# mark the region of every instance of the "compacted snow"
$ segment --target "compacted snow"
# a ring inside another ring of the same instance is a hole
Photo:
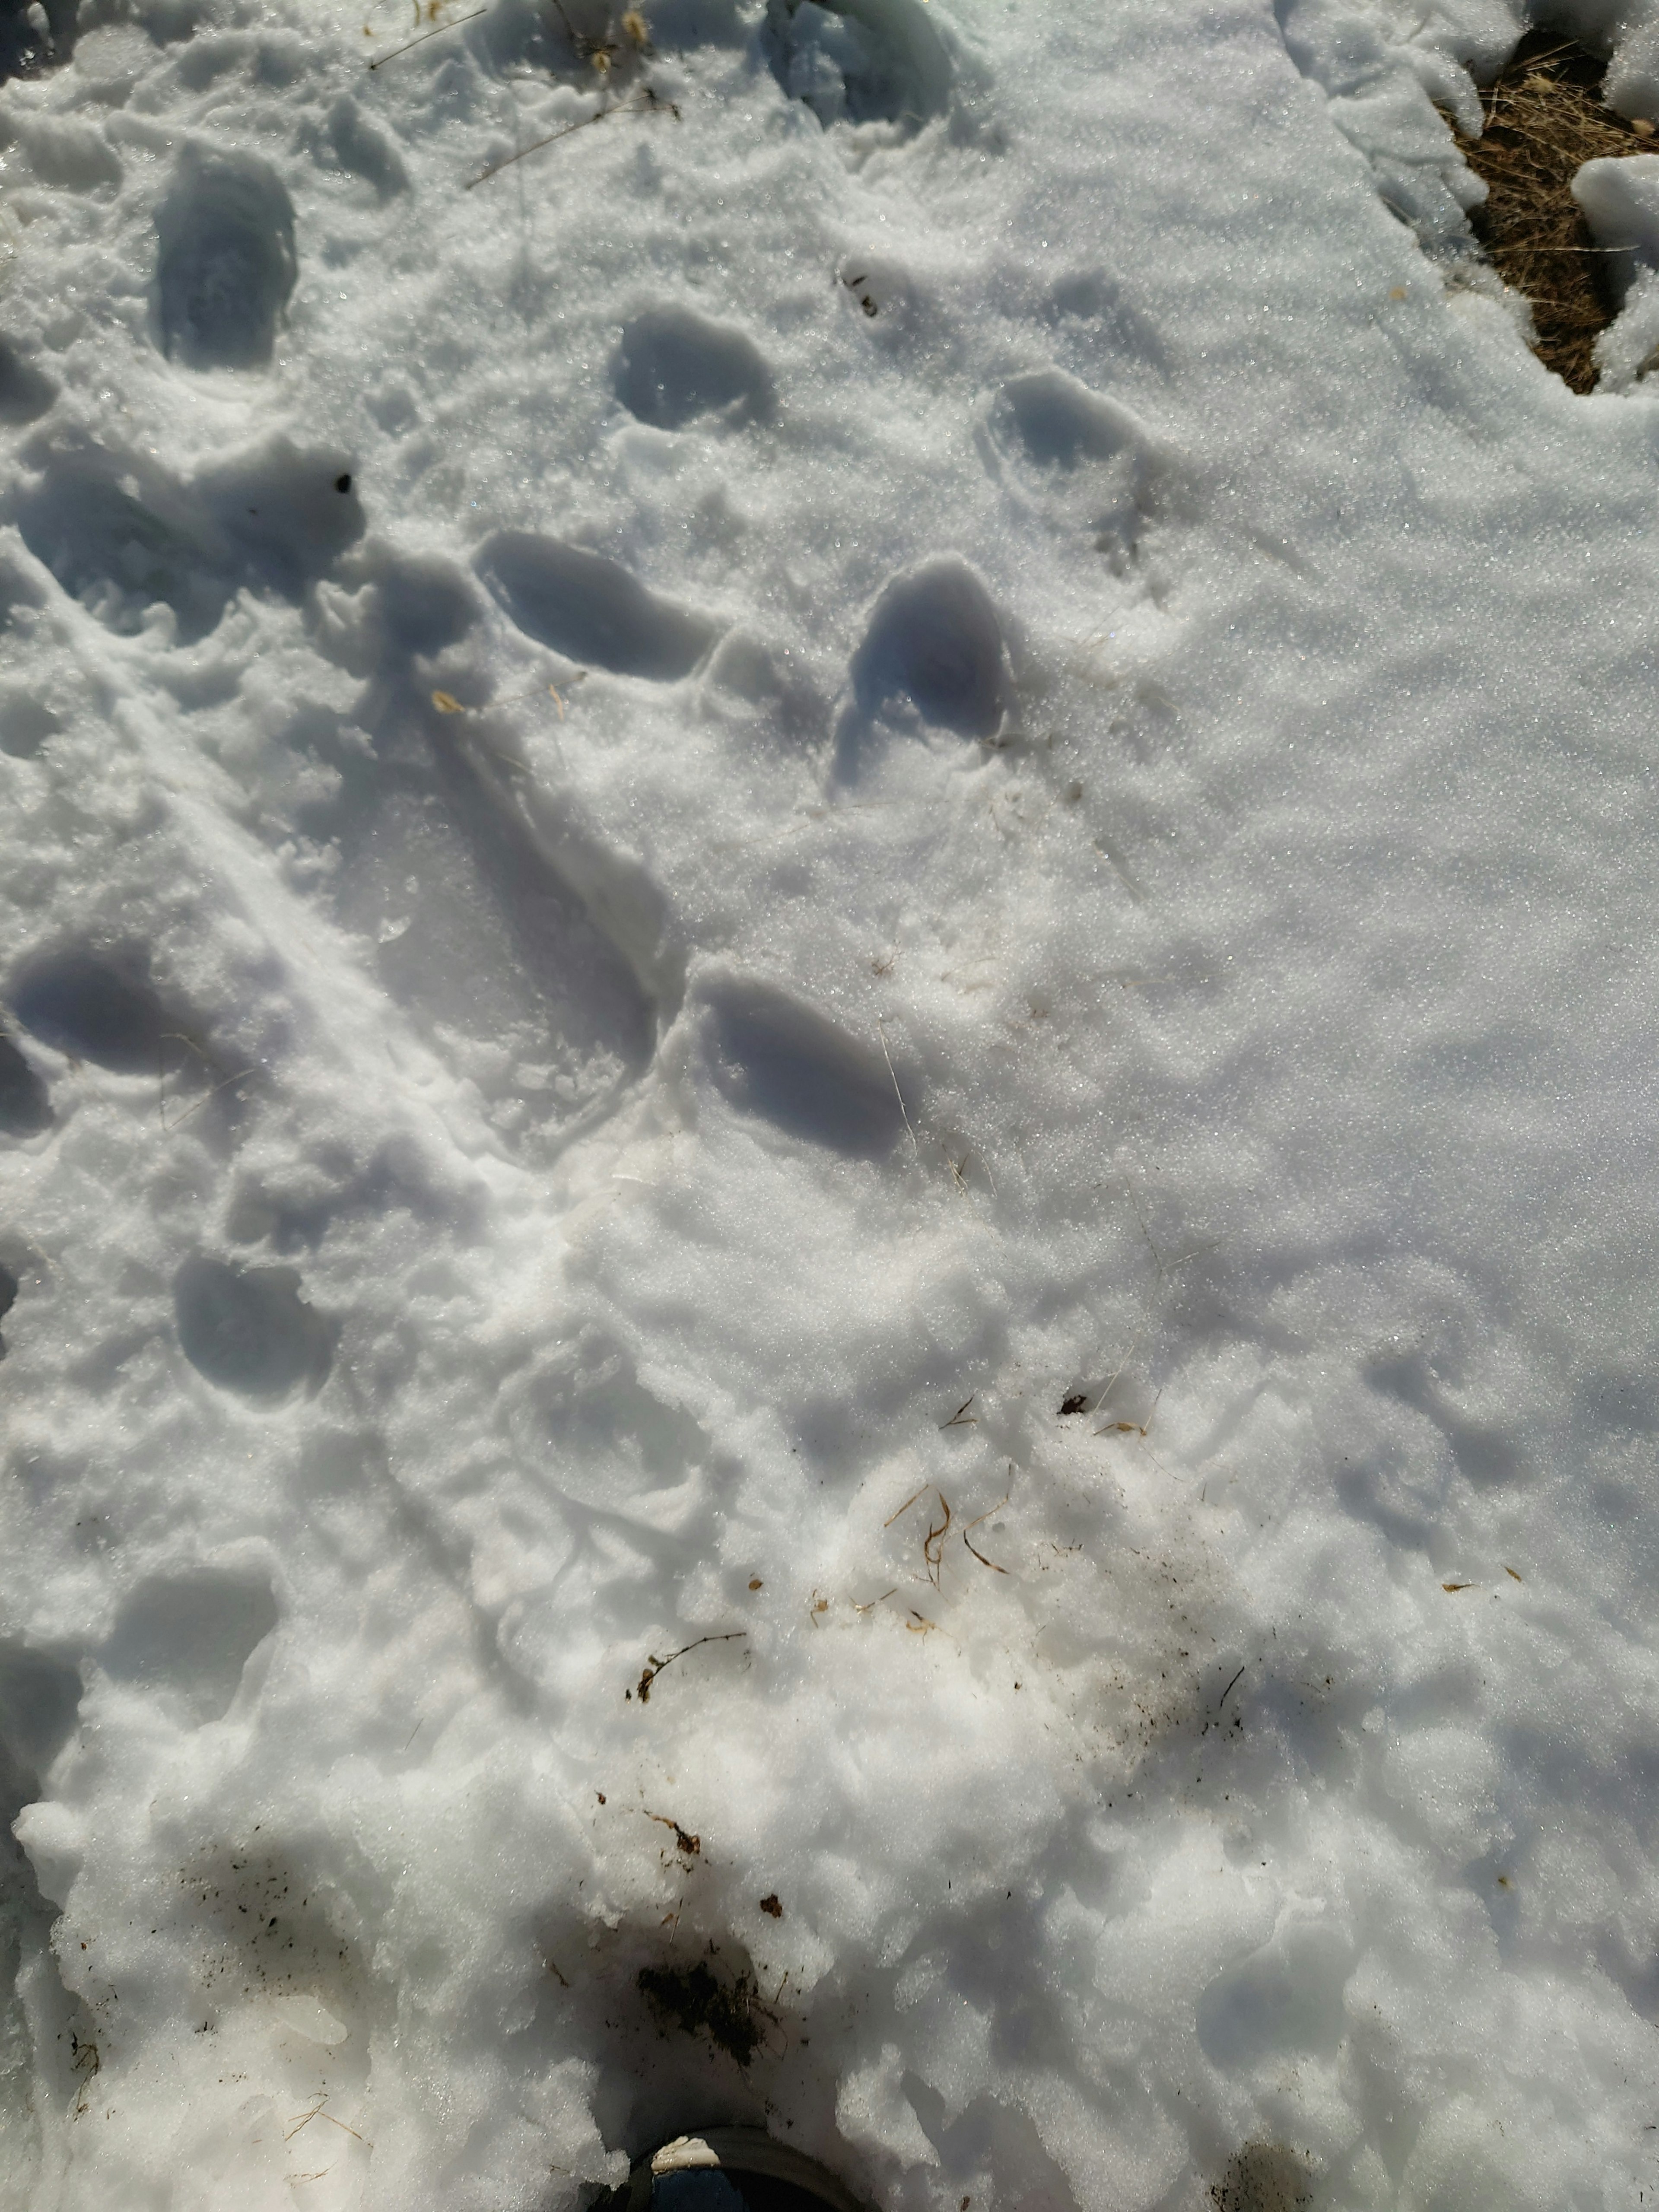
[[[763,2122],[879,2206],[1068,2212],[1640,2207],[1659,2182],[1659,1810],[1656,666],[1659,257],[1646,182],[1586,186],[1630,291],[1588,400],[1543,370],[1466,227],[1479,190],[1432,101],[1463,115],[1528,25],[1498,0],[660,1],[627,18],[592,0],[85,0],[5,15],[0,161],[0,2204],[8,2212],[484,2212],[589,2205],[664,2136],[717,2121]],[[1659,9],[1557,16],[1612,52],[1614,102],[1659,113]]]

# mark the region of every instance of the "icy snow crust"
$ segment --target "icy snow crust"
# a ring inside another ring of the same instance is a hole
[[[0,359],[1,1315],[0,1809],[16,1823],[0,1891],[0,2205],[92,2212],[576,2206],[684,2128],[762,2120],[890,2208],[1636,2207],[1656,2180],[1655,1087],[1655,404],[1569,395],[1479,283],[1443,281],[1471,185],[1428,96],[1467,102],[1522,27],[1498,4],[1416,11],[1217,0],[663,4],[605,96],[637,106],[467,189],[486,168],[600,104],[548,10],[508,0],[370,74],[410,14],[314,0],[138,0],[88,10],[71,63],[0,92],[8,270]],[[745,2067],[675,2006],[700,1966],[757,2045]],[[1653,10],[1623,17],[1611,83],[1638,112],[1659,44]]]

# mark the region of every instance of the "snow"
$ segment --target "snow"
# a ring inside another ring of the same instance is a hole
[[[1588,400],[1546,374],[1467,238],[1478,193],[1430,99],[1463,112],[1524,27],[1498,0],[1442,0],[1425,21],[1377,0],[1129,0],[1097,10],[961,0],[662,0],[602,80],[532,0],[410,17],[392,0],[115,0],[85,7],[72,60],[0,89],[1,1290],[0,1808],[16,1825],[0,1892],[0,2206],[58,2212],[586,2205],[669,2136],[761,2122],[886,2208],[1640,2207],[1656,2173],[1655,1312],[1655,404],[1638,380],[1659,318],[1638,277]],[[759,2038],[747,2064],[651,1999],[702,1964]],[[1659,9],[1567,18],[1613,48],[1613,97],[1643,112]]]

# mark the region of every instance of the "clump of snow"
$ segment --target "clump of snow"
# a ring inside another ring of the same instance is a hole
[[[1600,159],[1585,163],[1578,171],[1571,187],[1596,242],[1607,257],[1607,277],[1622,299],[1638,274],[1659,270],[1659,155],[1638,155],[1622,159]]]
[[[556,2208],[593,2203],[652,2144],[718,2123],[764,2124],[886,2207],[1641,2206],[1654,2159],[1652,1036],[1654,422],[1646,395],[1576,400],[1528,355],[1504,303],[1461,278],[1471,183],[1430,97],[1462,104],[1521,33],[1504,7],[1117,8],[1042,14],[967,0],[663,0],[638,39],[599,7],[142,0],[83,9],[72,56],[0,87],[0,2207]]]

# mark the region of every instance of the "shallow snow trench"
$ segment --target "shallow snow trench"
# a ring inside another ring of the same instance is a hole
[[[1470,184],[1444,123],[1522,31],[1502,7],[961,0],[82,0],[0,24],[0,2197],[3,2212],[483,2212],[593,2205],[656,2143],[718,2124],[769,2127],[872,2205],[1019,2212],[1641,2207],[1659,2181],[1654,1258],[1656,418],[1629,326],[1589,399],[1550,378],[1457,241]],[[1636,114],[1659,94],[1659,18],[1621,17],[1607,86]]]

